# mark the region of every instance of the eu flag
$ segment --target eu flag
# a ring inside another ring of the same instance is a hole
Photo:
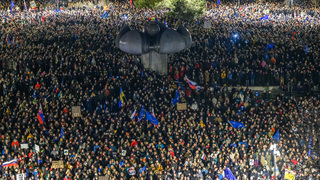
[[[101,15],[101,19],[108,18],[108,13],[106,11],[105,13]]]
[[[146,171],[146,166],[145,166],[139,170],[139,173],[141,173],[145,171]]]
[[[274,43],[270,43],[272,44],[268,44],[265,49],[266,51],[270,51],[269,50],[274,48]]]
[[[179,88],[176,92],[175,97],[176,98],[172,99],[172,104],[175,105],[179,102]]]
[[[273,140],[279,141],[279,137],[280,139],[279,134],[279,130],[278,130],[273,137]]]
[[[60,138],[63,139],[64,131],[63,127],[61,127],[61,131]]]
[[[229,122],[233,127],[234,128],[243,128],[244,126],[244,124],[239,122],[233,121],[229,121]]]
[[[11,12],[13,11],[12,8],[15,6],[12,0],[11,3]]]
[[[144,106],[143,106],[139,114],[138,121],[139,121],[143,118],[145,114],[145,110]]]
[[[236,179],[229,168],[227,167],[226,166],[225,173],[225,178],[227,178],[229,180],[236,180]]]
[[[268,20],[268,16],[270,15],[266,15],[262,17],[261,16],[260,20]]]
[[[153,123],[154,125],[158,126],[159,125],[159,121],[147,111],[146,112],[146,119]]]

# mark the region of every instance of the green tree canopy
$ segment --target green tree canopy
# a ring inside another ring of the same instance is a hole
[[[156,8],[154,9],[161,8],[165,8],[169,9],[168,15],[180,19],[189,19],[196,18],[201,16],[205,13],[205,9],[206,1],[204,0],[135,0],[135,5],[139,8]]]

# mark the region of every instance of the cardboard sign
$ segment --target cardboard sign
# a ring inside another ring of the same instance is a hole
[[[206,29],[210,29],[211,27],[211,21],[207,21],[207,19],[204,23],[204,28]]]
[[[73,106],[72,109],[72,117],[82,117],[81,112],[80,106]]]
[[[187,107],[186,103],[177,103],[177,110],[186,110],[187,108]]]
[[[100,176],[99,175],[98,180],[108,180],[106,176]]]
[[[295,174],[297,174],[293,171],[291,171],[287,169],[285,169],[285,178],[283,179],[288,180],[295,180]]]
[[[31,8],[36,8],[36,5],[34,1],[31,1],[30,4]]]
[[[126,150],[122,150],[121,154],[122,156],[126,156]]]
[[[52,168],[64,168],[64,164],[62,160],[58,160],[60,161],[52,161]]]
[[[39,145],[35,145],[35,149],[38,154],[40,152],[40,148]]]
[[[21,149],[28,149],[29,147],[27,143],[23,143],[25,144],[21,144]]]
[[[16,177],[17,180],[25,180],[25,175],[23,174],[17,174]]]

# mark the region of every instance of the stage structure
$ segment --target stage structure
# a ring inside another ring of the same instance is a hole
[[[144,27],[142,33],[137,30],[131,30],[128,25],[122,28],[116,38],[115,46],[122,51],[130,54],[134,54],[141,55],[141,59],[143,64],[145,68],[163,75],[167,75],[167,54],[175,53],[191,47],[192,41],[191,36],[189,32],[184,26],[180,25],[176,30],[170,29],[160,23],[152,22]]]

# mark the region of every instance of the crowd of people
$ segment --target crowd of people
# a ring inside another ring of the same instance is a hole
[[[297,8],[290,11],[275,4],[264,6],[257,4],[244,4],[239,7],[228,5],[216,5],[208,2],[206,15],[202,19],[182,21],[167,17],[165,10],[138,9],[122,2],[116,2],[105,10],[93,8],[69,9],[61,10],[46,8],[35,11],[10,12],[2,11],[0,18],[0,122],[0,179],[12,179],[19,174],[24,174],[27,179],[49,179],[80,180],[104,178],[108,180],[145,179],[227,179],[225,172],[228,166],[236,179],[272,179],[274,174],[284,180],[286,170],[294,170],[296,179],[320,179],[319,142],[320,105],[319,97],[311,94],[311,88],[320,84],[319,77],[319,9]],[[139,56],[125,54],[115,47],[114,42],[116,35],[127,22],[132,29],[140,29],[153,18],[160,22],[166,22],[169,28],[174,28],[180,23],[185,25],[192,34],[193,44],[190,49],[168,56],[168,75],[159,75],[144,68]],[[146,119],[131,118],[135,111],[139,112],[143,107],[154,115],[159,122],[158,127]],[[284,93],[258,92],[250,90],[250,86],[263,86],[272,85],[281,87]],[[171,103],[179,88],[179,103],[187,103],[187,109],[179,110]],[[187,84],[185,76],[199,84],[201,90],[192,90]],[[296,89],[304,93],[302,97],[291,96],[285,92]],[[73,117],[72,109],[75,105],[81,107],[81,117]],[[230,121],[243,123],[245,127],[239,128],[231,126]],[[274,151],[270,150],[271,144],[277,144],[278,155],[274,158]],[[39,107],[43,113],[43,124],[38,121]],[[119,106],[121,88],[125,96],[123,103]],[[202,25],[207,21],[212,22],[209,29]],[[64,168],[55,166],[57,161],[62,162]],[[279,141],[274,138],[279,131]],[[108,16],[101,17],[107,11]],[[277,170],[273,173],[276,164]]]

